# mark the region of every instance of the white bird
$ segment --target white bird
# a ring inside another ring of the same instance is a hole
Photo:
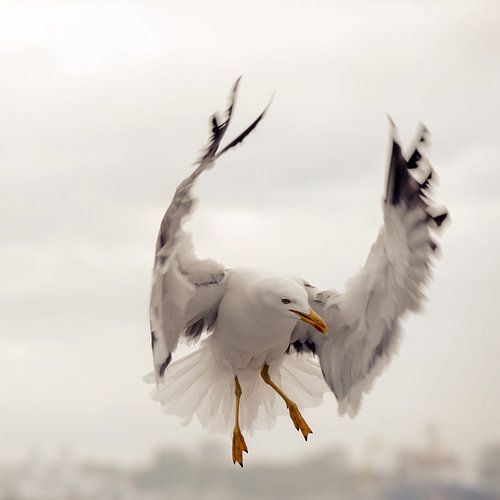
[[[221,155],[243,141],[262,119],[266,110],[240,135],[219,152],[219,146],[230,122],[239,82],[239,78],[233,89],[223,123],[214,115],[211,120],[212,135],[206,150],[192,174],[179,185],[162,221],[157,241],[152,286],[150,317],[154,372],[146,380],[157,384],[153,396],[160,401],[167,413],[178,415],[187,423],[195,415],[204,426],[223,431],[233,427],[232,460],[243,467],[243,453],[248,449],[241,431],[268,426],[287,408],[292,422],[306,440],[311,431],[297,408],[318,404],[328,387],[337,397],[340,414],[357,415],[362,397],[390,359],[396,347],[400,331],[400,318],[408,311],[417,311],[424,297],[423,288],[429,277],[437,244],[431,234],[447,217],[446,210],[438,211],[430,205],[430,183],[433,173],[422,152],[427,132],[422,126],[414,151],[405,159],[395,136],[395,128],[391,121],[392,145],[383,210],[384,223],[361,272],[349,281],[343,295],[332,290],[320,291],[300,277],[242,267],[229,270],[214,260],[200,260],[195,255],[191,238],[181,227],[194,207],[193,185],[200,174],[211,168]],[[192,343],[203,337],[200,349],[172,363],[172,357],[181,338]],[[421,176],[420,183],[410,170]]]

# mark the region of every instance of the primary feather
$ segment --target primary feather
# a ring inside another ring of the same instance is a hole
[[[358,412],[363,393],[368,392],[375,378],[389,361],[397,346],[400,332],[400,320],[407,311],[417,311],[423,303],[425,285],[430,275],[437,244],[432,235],[448,216],[444,209],[437,212],[430,202],[429,183],[433,170],[429,167],[424,181],[419,183],[410,172],[417,167],[417,159],[422,163],[426,130],[422,129],[415,149],[406,162],[395,136],[395,130],[392,126],[393,131],[385,200],[383,206],[384,223],[361,272],[349,281],[343,294],[326,291],[313,295],[312,302],[335,332],[326,339],[300,323],[292,336],[292,345],[312,345],[318,356],[325,379],[339,401],[339,412],[353,416]]]

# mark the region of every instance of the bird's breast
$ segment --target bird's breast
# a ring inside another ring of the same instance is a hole
[[[289,344],[292,331],[297,321],[291,318],[270,314],[248,304],[242,304],[226,296],[220,304],[216,328],[213,335],[213,343],[218,352],[234,370],[249,368],[261,369],[263,365],[283,356]]]

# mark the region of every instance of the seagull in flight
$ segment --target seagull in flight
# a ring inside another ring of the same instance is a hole
[[[324,392],[331,389],[337,400],[340,414],[356,415],[363,397],[394,353],[400,336],[400,322],[407,311],[418,311],[424,299],[424,287],[429,278],[437,248],[435,234],[447,217],[447,211],[433,206],[430,197],[434,172],[423,153],[428,133],[423,126],[409,155],[404,154],[397,139],[395,127],[391,120],[391,147],[383,209],[383,225],[362,269],[347,284],[343,293],[332,290],[320,291],[302,277],[248,267],[228,268],[212,259],[199,259],[195,254],[191,236],[182,228],[195,206],[193,186],[200,175],[213,167],[218,158],[242,142],[262,120],[267,108],[239,135],[224,147],[220,145],[231,121],[240,80],[233,87],[223,120],[216,113],[211,119],[211,137],[192,173],[180,183],[161,222],[156,244],[150,307],[150,328],[154,370],[145,380],[154,384],[153,398],[159,401],[166,413],[180,416],[186,424],[195,416],[203,426],[219,431],[232,431],[232,461],[243,467],[243,452],[249,452],[242,433],[270,427],[278,414],[288,414],[294,426],[306,439],[313,432],[298,409],[319,404]],[[200,344],[198,349],[179,359],[172,358],[180,342]]]

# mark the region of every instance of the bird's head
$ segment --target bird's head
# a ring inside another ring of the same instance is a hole
[[[278,314],[303,321],[314,327],[317,330],[326,335],[328,332],[328,326],[324,320],[310,307],[308,294],[303,286],[290,279],[282,278],[271,277],[261,279],[257,284],[259,301],[270,311],[274,314]]]

